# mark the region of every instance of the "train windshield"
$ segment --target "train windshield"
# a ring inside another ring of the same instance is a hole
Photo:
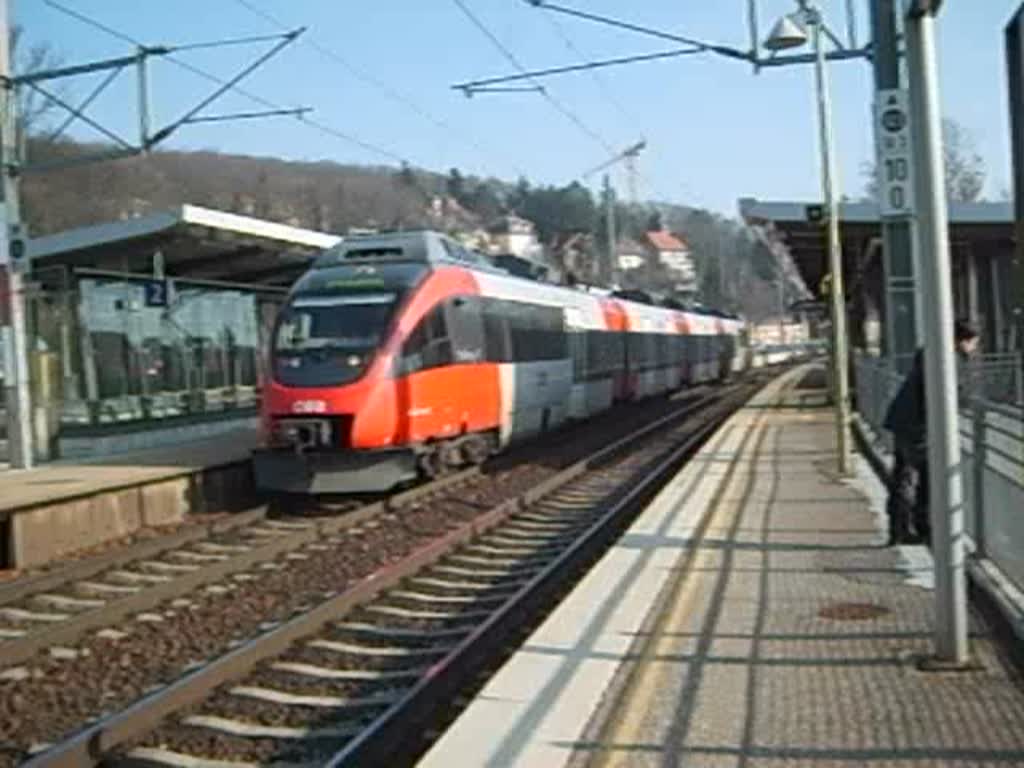
[[[333,386],[348,383],[360,377],[369,365],[375,350],[383,341],[398,301],[398,293],[385,291],[324,295],[297,295],[283,310],[276,330],[273,359],[274,375],[277,381],[288,386],[307,387]]]

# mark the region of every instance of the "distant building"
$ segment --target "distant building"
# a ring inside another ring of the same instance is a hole
[[[618,270],[626,272],[643,268],[647,261],[647,254],[643,246],[631,238],[625,237],[619,239],[616,246],[615,257],[615,265]]]
[[[537,238],[535,228],[532,222],[511,214],[500,217],[489,229],[494,253],[509,254],[522,258],[536,259],[541,248]]]
[[[671,281],[673,293],[683,296],[693,296],[697,289],[697,278],[695,266],[689,246],[683,238],[665,230],[646,232],[644,245],[651,263],[660,266],[666,270]]]
[[[682,238],[670,232],[662,230],[646,232],[645,245],[655,260],[677,274],[684,279],[695,280],[695,269],[689,246]]]
[[[470,229],[456,231],[453,235],[456,240],[466,247],[484,253],[492,253],[492,242],[490,234],[484,228],[474,228]]]

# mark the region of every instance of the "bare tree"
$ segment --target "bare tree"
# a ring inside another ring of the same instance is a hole
[[[948,196],[951,201],[972,202],[979,199],[983,190],[986,178],[986,171],[983,159],[978,152],[973,138],[963,126],[951,119],[944,119],[942,127],[943,133],[943,151],[945,167],[945,182]]]
[[[55,68],[61,65],[63,59],[48,42],[37,42],[28,46],[22,25],[13,25],[10,30],[10,52],[13,68],[16,75],[24,75]],[[56,103],[30,87],[20,87],[18,91],[18,104],[21,128],[25,136],[34,135],[52,113],[63,110]],[[62,85],[56,85],[57,95],[64,99],[66,89]]]
[[[974,139],[966,128],[953,119],[945,118],[942,122],[945,183],[948,199],[957,202],[974,202],[981,198],[987,174],[983,158],[978,153]],[[879,191],[876,166],[872,160],[862,163],[861,170],[865,180],[865,196],[871,200],[879,200]]]

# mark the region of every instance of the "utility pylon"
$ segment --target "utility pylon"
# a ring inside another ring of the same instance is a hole
[[[583,174],[584,179],[587,179],[595,174],[620,162],[624,163],[627,173],[627,186],[629,193],[629,201],[632,205],[637,203],[637,192],[638,186],[637,181],[639,173],[637,163],[638,156],[647,146],[646,140],[642,139],[635,144],[630,146],[598,166]]]
[[[12,468],[29,469],[34,463],[32,410],[25,311],[24,276],[30,269],[26,235],[21,222],[19,189],[21,174],[143,154],[185,125],[201,122],[283,115],[300,115],[309,109],[302,108],[222,115],[202,114],[208,106],[300,36],[304,28],[280,34],[182,46],[139,46],[133,54],[97,62],[17,75],[11,73],[10,50],[9,0],[0,0],[0,178],[3,208],[0,212],[0,359],[3,363],[9,461]],[[179,118],[151,133],[146,62],[150,56],[166,56],[178,50],[215,47],[219,45],[270,41],[275,44]],[[84,157],[43,164],[29,164],[21,155],[19,134],[23,129],[18,112],[18,88],[30,88],[69,113],[70,117],[51,138],[57,138],[75,119],[87,124],[111,140],[111,148]],[[140,140],[136,145],[85,114],[85,108],[115,79],[117,72],[134,65],[138,74],[139,124]],[[53,80],[100,71],[113,71],[80,106],[70,104],[41,84]]]

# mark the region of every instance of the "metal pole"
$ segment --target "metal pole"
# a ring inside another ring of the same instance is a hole
[[[138,109],[140,138],[139,145],[143,152],[147,152],[149,148],[151,132],[150,115],[150,96],[147,57],[146,49],[140,46],[138,50],[137,75],[138,87]]]
[[[1019,399],[1022,393],[1020,387],[1024,385],[1024,44],[1022,32],[1024,28],[1024,5],[1008,23],[1005,33],[1012,144],[1016,244],[1012,254],[1008,276],[1010,287],[1008,293],[1010,304],[1004,334],[1004,350],[1008,352],[1017,351],[1020,356],[1017,374]],[[993,278],[999,273],[993,261]],[[993,285],[999,284],[994,280]]]
[[[784,297],[785,291],[785,280],[783,272],[779,269],[778,286],[779,318],[778,324],[780,344],[785,344],[785,301]]]
[[[757,11],[756,0],[748,0],[748,24],[750,32],[751,42],[751,48],[750,53],[754,74],[759,73],[760,45],[760,41],[758,25],[758,15]]]
[[[610,181],[609,173],[604,175],[604,188],[606,211],[606,232],[608,243],[607,264],[604,277],[610,283],[614,274],[616,266],[616,233],[615,210],[615,196]]]
[[[816,78],[823,187],[825,203],[828,214],[828,239],[831,282],[830,290],[832,321],[832,356],[834,401],[839,474],[844,475],[851,473],[851,459],[848,435],[849,411],[849,394],[842,267],[842,254],[839,236],[839,206],[835,182],[837,175],[835,162],[829,86],[825,64],[825,55],[823,41],[823,20],[819,8],[810,9],[816,58],[815,71]]]
[[[884,353],[892,359],[898,357],[905,362],[910,359],[918,345],[918,335],[914,289],[913,223],[908,220],[882,219],[884,294]],[[873,40],[873,61],[876,93],[883,90],[901,88],[896,5],[896,0],[871,0]],[[880,174],[885,167],[876,136],[876,171]]]
[[[953,334],[953,305],[947,207],[944,182],[940,109],[935,46],[935,17],[931,12],[909,15],[906,27],[908,69],[910,73],[913,117],[916,134],[917,199],[919,204],[920,273],[925,335],[925,372],[930,486],[930,500],[936,592],[936,660],[939,666],[964,666],[968,657],[965,570],[963,539],[963,496],[958,425],[955,352]]]
[[[24,307],[24,289],[21,263],[28,257],[20,253],[16,260],[12,244],[22,240],[19,210],[18,175],[17,104],[15,91],[11,81],[7,0],[0,0],[0,76],[6,83],[0,90],[0,173],[2,177],[3,209],[3,234],[0,238],[0,269],[6,273],[6,290],[0,301],[6,304],[8,326],[5,328],[3,350],[6,363],[4,384],[8,429],[8,448],[10,465],[15,468],[32,468],[33,459],[31,407]]]

